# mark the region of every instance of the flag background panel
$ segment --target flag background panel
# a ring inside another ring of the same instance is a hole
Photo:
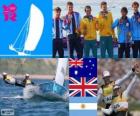
[[[79,102],[86,103],[97,103],[97,97],[70,97],[69,100],[70,103],[81,103]]]
[[[70,110],[69,115],[70,116],[97,116],[97,110],[82,110],[84,111],[78,110]]]

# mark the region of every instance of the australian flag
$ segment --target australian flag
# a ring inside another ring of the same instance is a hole
[[[97,59],[95,58],[88,58],[74,59],[70,58],[69,61],[69,76],[72,77],[76,78],[80,77],[84,77],[88,78],[97,77]]]

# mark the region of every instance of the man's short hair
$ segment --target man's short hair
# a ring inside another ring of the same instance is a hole
[[[91,11],[91,6],[87,5],[86,7],[85,5],[85,12],[86,10],[86,9],[90,9]]]
[[[103,1],[102,1],[100,5],[102,8],[102,5],[107,5],[107,2]]]
[[[135,0],[132,4],[132,8],[134,6],[138,6],[139,8],[139,3],[136,1]]]
[[[57,7],[53,10],[56,11],[60,11],[61,13],[61,8],[59,7]]]
[[[67,6],[73,6],[73,3],[69,1],[67,2]]]
[[[121,12],[125,12],[128,13],[128,9],[126,7],[122,7],[121,10]]]

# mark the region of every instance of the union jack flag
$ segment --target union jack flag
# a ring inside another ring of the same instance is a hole
[[[88,78],[97,77],[97,59],[95,58],[88,58],[74,59],[70,58],[69,61],[69,76],[72,77],[86,77]]]
[[[97,77],[90,78],[90,79],[85,77],[77,78],[69,77],[69,96],[72,97],[86,97],[97,96]]]
[[[83,58],[79,59],[74,59],[70,58],[69,61],[69,67],[79,67],[83,68]]]

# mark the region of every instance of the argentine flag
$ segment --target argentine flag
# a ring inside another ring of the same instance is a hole
[[[97,97],[70,97],[69,100],[70,104],[69,102],[69,116],[96,116],[97,114]]]

